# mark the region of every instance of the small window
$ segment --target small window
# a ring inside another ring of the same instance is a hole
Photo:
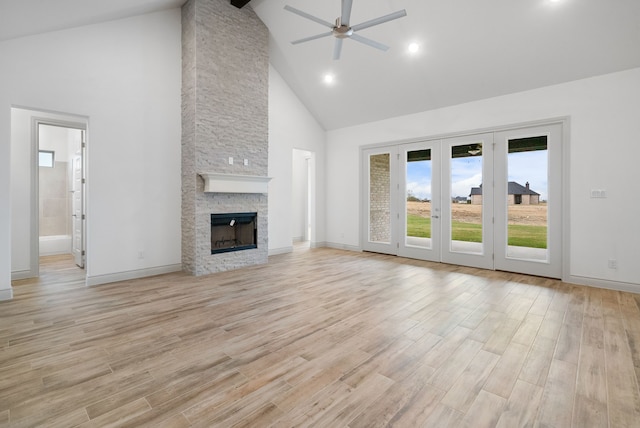
[[[54,151],[39,150],[39,166],[42,167],[48,167],[53,168],[54,166]]]

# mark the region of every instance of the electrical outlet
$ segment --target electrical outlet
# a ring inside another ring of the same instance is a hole
[[[140,259],[144,259],[144,252],[143,250],[139,250],[138,254],[138,258]]]
[[[233,157],[229,157],[228,160],[229,165],[233,165]]]
[[[618,269],[617,260],[613,259],[609,259],[608,262],[608,268],[613,269]]]

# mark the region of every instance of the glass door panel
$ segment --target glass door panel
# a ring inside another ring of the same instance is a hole
[[[424,142],[402,145],[400,152],[400,177],[399,184],[401,236],[398,255],[426,260],[439,261],[440,229],[440,170],[439,141],[433,142]]]
[[[391,216],[390,185],[390,153],[384,153],[370,156],[369,160],[370,164],[369,175],[369,193],[370,197],[369,210],[369,242],[391,243],[391,225],[390,220]]]
[[[397,172],[397,148],[389,148],[369,149],[364,151],[363,180],[366,184],[365,207],[366,217],[363,246],[364,250],[393,254],[397,253],[397,213],[394,220],[394,213],[396,213],[397,185],[393,185],[396,180]]]
[[[562,125],[554,124],[500,132],[496,134],[496,169],[495,173],[496,191],[495,195],[496,201],[496,256],[495,265],[497,269],[512,271],[557,278],[562,277],[561,254],[562,233],[561,228],[561,140]]]
[[[507,247],[506,256],[514,258],[547,261],[548,257],[547,244],[548,240],[547,213],[548,187],[548,158],[547,135],[524,138],[516,138],[507,140],[507,173],[508,177],[507,188]]]
[[[493,235],[492,212],[493,203],[492,174],[492,134],[479,134],[442,140],[442,178],[443,182],[442,209],[443,238],[442,245],[442,260],[451,263],[487,268],[493,268],[492,255]]]

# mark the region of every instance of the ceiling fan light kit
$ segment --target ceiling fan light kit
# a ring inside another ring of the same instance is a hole
[[[298,44],[333,35],[336,39],[334,49],[333,59],[337,61],[340,57],[341,49],[343,40],[348,38],[383,51],[389,50],[388,46],[357,34],[356,31],[378,25],[406,16],[406,10],[402,10],[352,26],[349,24],[353,0],[342,0],[341,16],[337,18],[334,24],[300,10],[287,5],[283,8],[286,10],[300,16],[315,22],[331,29],[331,31],[293,41],[292,44]]]

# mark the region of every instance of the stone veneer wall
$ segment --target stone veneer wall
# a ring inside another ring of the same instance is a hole
[[[212,194],[203,192],[204,183],[198,173],[221,173],[266,176],[268,156],[268,30],[249,6],[239,9],[230,5],[228,0],[189,0],[182,8],[183,79],[182,100],[182,249],[183,269],[191,274],[200,275],[267,262],[268,251],[267,222],[267,194]],[[258,248],[211,255],[210,232],[210,213],[258,212]],[[228,157],[234,157],[234,164],[229,166]],[[248,166],[243,165],[244,158],[250,162]]]
[[[390,242],[390,157],[387,152],[386,154],[370,155],[370,221],[369,240],[377,242]]]

